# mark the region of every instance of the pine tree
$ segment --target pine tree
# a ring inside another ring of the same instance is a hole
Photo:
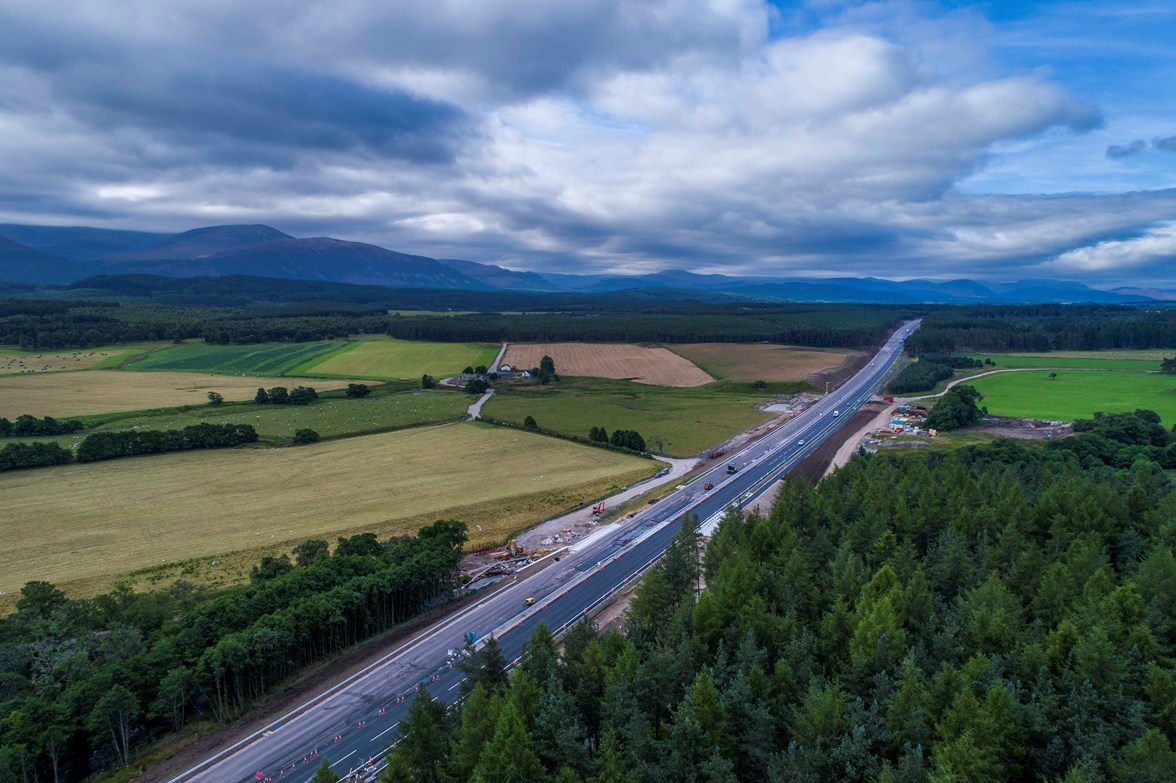
[[[339,776],[331,770],[329,759],[324,755],[320,764],[316,769],[315,773],[311,780],[314,783],[338,783]]]
[[[420,783],[439,783],[445,779],[444,769],[448,756],[449,719],[445,707],[433,699],[427,688],[422,687],[410,703],[407,715],[398,727],[403,737],[393,755],[400,757],[404,766],[410,773],[411,779]]]
[[[532,749],[532,739],[516,706],[508,700],[499,714],[493,736],[484,748],[471,779],[473,783],[543,783],[547,778],[544,768]]]

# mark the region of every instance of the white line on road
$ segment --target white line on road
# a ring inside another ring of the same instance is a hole
[[[396,728],[399,723],[398,721],[390,727],[376,736],[372,741],[376,740],[380,737]]]

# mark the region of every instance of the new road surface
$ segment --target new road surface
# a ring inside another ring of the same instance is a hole
[[[905,340],[920,324],[915,320],[900,327],[865,368],[810,409],[630,519],[602,529],[541,563],[531,565],[516,577],[489,588],[479,601],[392,651],[375,664],[260,732],[209,759],[168,783],[190,780],[205,783],[244,783],[261,780],[308,782],[325,756],[338,777],[370,781],[383,765],[379,758],[399,737],[398,727],[415,692],[426,686],[433,696],[448,703],[457,700],[462,673],[452,665],[468,633],[482,641],[493,634],[508,661],[517,662],[525,642],[541,620],[556,633],[585,616],[659,560],[687,514],[700,518],[705,531],[714,527],[728,508],[739,508],[755,498],[810,453],[879,388],[895,368]]]

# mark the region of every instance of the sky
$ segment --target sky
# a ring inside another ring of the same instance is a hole
[[[667,268],[737,275],[1076,280],[1094,285],[1176,286],[1176,4],[1168,0],[1043,0],[835,2],[831,0],[341,0],[167,0],[0,0],[0,222],[176,231],[217,224],[264,223],[296,236],[332,236],[435,257],[459,258],[542,272],[646,274]]]

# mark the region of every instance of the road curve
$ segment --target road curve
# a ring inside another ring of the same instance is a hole
[[[863,370],[808,410],[729,457],[729,462],[717,466],[625,522],[607,526],[547,560],[493,586],[478,602],[402,644],[362,673],[331,688],[300,709],[168,782],[195,781],[202,783],[245,783],[267,778],[308,783],[323,756],[330,757],[333,771],[342,777],[358,770],[352,780],[374,780],[382,752],[398,738],[397,728],[416,689],[425,685],[438,700],[454,702],[462,674],[452,667],[451,651],[461,649],[464,634],[474,633],[480,641],[494,634],[507,660],[516,663],[524,644],[540,621],[557,633],[583,617],[642,574],[661,557],[686,514],[699,517],[705,529],[715,527],[728,508],[741,508],[756,498],[815,449],[885,382],[895,369],[905,341],[921,321],[904,322]]]

